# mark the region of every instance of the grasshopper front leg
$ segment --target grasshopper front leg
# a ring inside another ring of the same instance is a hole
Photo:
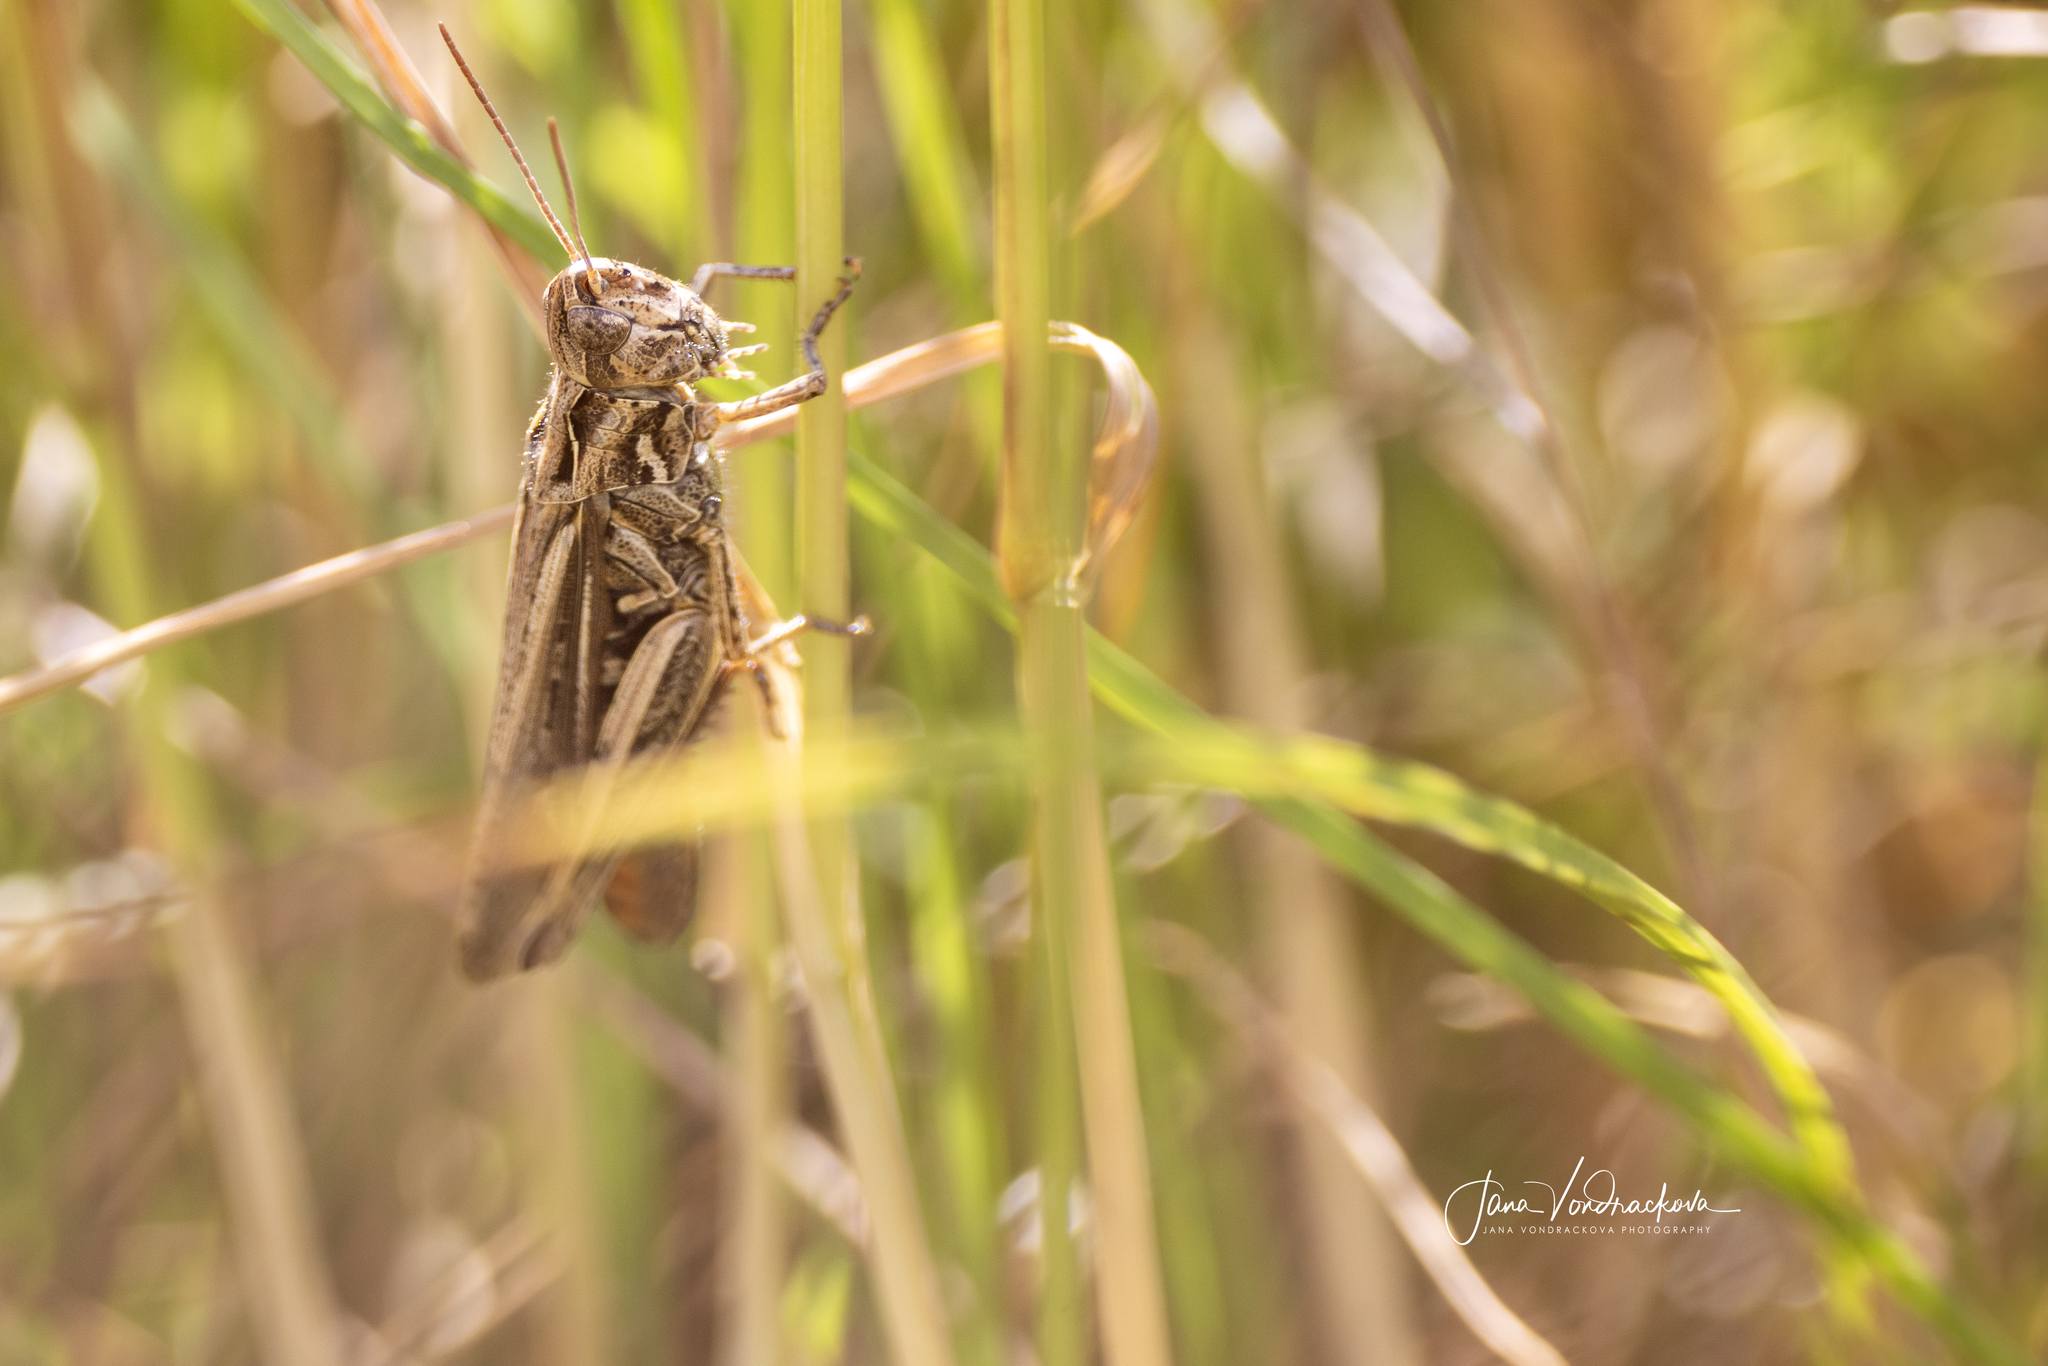
[[[746,399],[710,405],[710,411],[721,425],[791,407],[824,393],[828,380],[816,343],[834,314],[846,302],[861,274],[860,258],[847,257],[838,290],[816,312],[798,341],[808,369],[796,378]],[[793,267],[742,267],[719,263],[701,269],[698,276],[708,281],[707,272],[755,278],[794,278]]]
[[[719,278],[731,278],[787,281],[795,279],[796,271],[795,266],[769,265],[746,265],[727,262],[713,262],[701,264],[690,280],[691,291],[700,297],[704,296],[713,280]]]

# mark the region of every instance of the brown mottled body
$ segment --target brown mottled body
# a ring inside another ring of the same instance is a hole
[[[695,908],[696,850],[692,843],[589,855],[550,865],[522,861],[524,801],[550,777],[583,765],[612,770],[634,755],[686,745],[704,729],[732,673],[748,666],[752,647],[721,512],[721,474],[710,440],[720,423],[802,401],[825,387],[813,341],[853,283],[851,275],[806,331],[806,375],[751,399],[721,405],[698,398],[689,384],[727,363],[727,328],[693,288],[625,263],[597,260],[570,266],[551,282],[544,302],[556,370],[529,432],[508,592],[504,644],[472,864],[461,908],[461,958],[466,973],[480,981],[557,959],[601,895],[635,937],[666,942],[682,932]],[[780,269],[708,267],[706,273],[788,274]]]
[[[444,25],[447,47],[496,127],[571,264],[548,283],[541,302],[554,375],[528,433],[508,587],[503,649],[472,856],[461,899],[460,956],[467,975],[480,981],[552,961],[562,954],[601,893],[629,933],[663,942],[681,933],[695,909],[696,847],[690,840],[620,854],[599,848],[608,779],[635,754],[687,745],[701,732],[731,674],[744,668],[769,687],[757,653],[813,624],[799,616],[750,641],[721,512],[720,470],[710,443],[719,425],[794,405],[824,392],[827,381],[815,342],[859,276],[857,260],[799,338],[807,369],[796,378],[747,399],[722,403],[699,398],[691,386],[707,376],[743,377],[731,360],[756,348],[731,349],[728,325],[704,301],[706,286],[718,275],[793,280],[792,267],[702,265],[688,286],[638,266],[592,257],[584,245],[565,154],[553,120],[548,125],[575,236],[564,230],[495,109]],[[568,857],[540,864],[526,856],[525,803],[549,778],[583,766],[597,779]]]

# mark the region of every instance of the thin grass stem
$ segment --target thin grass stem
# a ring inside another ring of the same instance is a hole
[[[732,1235],[725,1273],[733,1307],[721,1358],[730,1366],[785,1360],[781,1297],[788,1273],[789,1219],[769,1156],[768,1135],[788,1122],[790,1021],[776,990],[776,962],[785,942],[777,909],[774,841],[767,829],[754,829],[737,842],[736,889],[741,901],[737,968],[725,1008],[732,1031],[737,1093],[728,1118],[729,1149],[740,1171],[729,1193]],[[779,262],[794,257],[795,188],[786,163],[793,117],[791,9],[779,3],[732,6],[732,32],[741,85],[737,202],[737,243],[716,253],[720,258]],[[767,593],[788,601],[794,594],[793,477],[789,462],[777,459],[741,461],[730,471],[748,563]],[[792,355],[796,327],[785,284],[754,285],[742,280],[732,284],[739,316],[757,320],[757,337],[780,355]],[[636,3],[636,7],[660,11],[673,24],[676,6]],[[758,766],[766,756],[757,736],[748,760]]]
[[[1107,1361],[1114,1366],[1165,1366],[1171,1356],[1143,1111],[1119,925],[1103,830],[1078,578],[1086,531],[1086,464],[1056,430],[1048,330],[1052,277],[1044,11],[1038,0],[991,0],[989,11],[997,302],[1003,333],[1003,443],[998,520],[999,571],[1021,620],[1016,672],[1019,705],[1034,753],[1032,843],[1034,925],[1043,971],[1040,1023],[1040,1218],[1046,1253],[1046,1287],[1040,1319],[1041,1356],[1054,1366],[1078,1360],[1080,1347],[1065,1239],[1071,1125],[1064,1096],[1070,1071],[1077,1074],[1097,1235],[1097,1296]]]
[[[790,933],[810,986],[811,1018],[833,1096],[875,1217],[874,1269],[880,1308],[894,1351],[907,1366],[939,1366],[952,1360],[944,1303],[918,1200],[917,1187],[869,979],[851,829],[843,818],[825,818],[808,826],[808,852],[797,849],[797,824],[781,825],[784,905]],[[844,268],[841,0],[793,0],[793,124],[796,158],[796,313],[799,320],[833,291]],[[800,612],[841,620],[850,616],[844,388],[835,386],[797,411],[796,578]],[[829,740],[845,734],[850,711],[851,673],[848,641],[819,635],[808,648],[804,703],[806,733]],[[843,374],[847,326],[828,329],[819,348],[828,375]]]

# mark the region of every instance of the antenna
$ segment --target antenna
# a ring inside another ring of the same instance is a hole
[[[533,174],[502,119],[467,62],[445,24],[439,24],[439,30],[456,63],[510,151],[538,206],[566,254],[574,255],[575,248],[556,215],[546,200]]]
[[[588,286],[593,297],[599,293],[599,282],[581,230],[577,201],[562,141],[556,120],[550,116],[547,124],[553,152],[566,196],[572,233],[577,249],[581,252]]]

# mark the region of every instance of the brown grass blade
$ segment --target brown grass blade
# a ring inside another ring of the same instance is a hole
[[[0,712],[83,682],[110,667],[230,625],[272,613],[378,575],[417,559],[445,551],[511,526],[513,509],[506,506],[325,560],[110,637],[54,661],[39,669],[0,680]]]

